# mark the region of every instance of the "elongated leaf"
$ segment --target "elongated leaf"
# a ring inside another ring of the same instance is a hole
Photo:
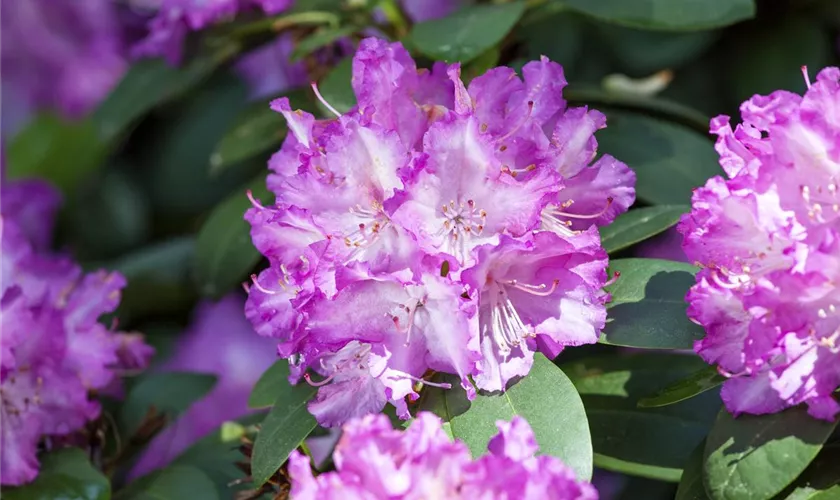
[[[686,314],[687,305],[684,301],[685,294],[694,283],[695,267],[684,263],[655,259],[618,259],[610,262],[610,270],[622,273],[616,282],[606,289],[613,295],[608,307],[607,324],[600,341],[608,344],[639,348],[662,349],[692,349],[694,341],[704,337],[703,329],[689,320]]]
[[[145,476],[132,483],[126,488],[114,496],[115,500],[180,500],[189,499],[216,500],[220,499],[215,486],[210,478],[203,472],[195,467],[179,465],[174,465]]]
[[[601,228],[601,243],[605,250],[610,253],[629,247],[664,231],[676,224],[682,214],[689,211],[690,207],[682,205],[673,206],[669,205],[648,207],[631,210],[620,216],[608,226]]]
[[[269,204],[274,198],[265,186],[265,175],[260,175],[246,187],[235,191],[231,196],[215,208],[198,233],[196,244],[195,261],[195,278],[200,293],[206,296],[219,297],[244,280],[248,274],[259,261],[261,256],[251,242],[250,233],[250,226],[244,219],[244,214],[251,205],[246,193],[249,188],[255,198]]]
[[[152,408],[156,414],[165,414],[169,421],[184,411],[193,403],[199,400],[209,393],[216,383],[216,375],[188,372],[161,372],[145,374],[132,386],[121,409],[120,420],[128,436],[137,430]]]
[[[222,63],[236,53],[236,47],[228,46],[213,54],[204,55],[194,59],[182,68],[171,65],[162,59],[142,59],[133,64],[116,87],[92,114],[101,136],[109,140],[121,134],[134,122],[153,108],[167,100],[175,97],[207,77]]]
[[[254,444],[251,464],[253,481],[256,486],[264,484],[279,468],[286,461],[293,450],[316,428],[317,424],[314,418],[309,412],[306,405],[309,400],[316,393],[317,389],[307,384],[291,385],[285,380],[283,384],[277,384],[276,391],[277,396],[274,405],[262,424],[261,429]]]
[[[356,97],[353,90],[351,82],[352,76],[352,58],[346,58],[337,64],[322,80],[319,84],[319,89],[325,101],[340,113],[346,113],[356,105]],[[319,102],[318,105],[323,117],[332,118],[335,116],[323,103]]]
[[[488,440],[499,432],[494,422],[501,420],[508,421],[517,414],[526,419],[532,428],[540,447],[539,453],[558,457],[575,471],[579,478],[590,479],[592,472],[592,447],[586,415],[580,398],[575,388],[563,371],[542,355],[537,353],[530,373],[502,394],[479,395],[469,404],[462,392],[454,389],[445,391],[445,406],[452,435],[466,443],[475,457],[486,454]]]
[[[3,498],[7,500],[54,500],[58,499],[73,500],[109,500],[111,496],[111,486],[109,480],[97,470],[92,467],[84,451],[76,448],[64,448],[42,455],[39,474],[33,482],[21,487],[15,488],[3,487]]]
[[[234,124],[225,134],[216,147],[210,158],[210,172],[214,175],[242,161],[274,149],[278,149],[286,135],[287,126],[282,114],[272,110],[268,104],[269,100],[260,99],[241,112]],[[292,91],[285,94],[290,100],[292,109],[304,109],[310,112],[312,107],[309,101],[308,96],[311,91],[307,90]]]
[[[714,366],[710,366],[697,371],[687,378],[667,387],[654,396],[645,398],[639,401],[639,407],[660,407],[680,402],[717,387],[727,379],[719,374]]]
[[[477,5],[464,8],[447,17],[418,23],[410,33],[408,41],[422,53],[434,59],[456,62],[467,63],[501,41],[513,27],[525,11],[525,3],[517,1],[495,5]]]
[[[796,479],[815,458],[838,423],[830,423],[810,417],[803,407],[789,409],[779,413],[759,416],[745,415],[734,418],[725,410],[721,411],[708,437],[705,449],[704,484],[712,500],[764,500],[773,497]]]
[[[682,378],[705,365],[699,358],[678,354],[644,353],[630,356],[612,357],[594,357],[561,365],[579,391],[585,407],[592,435],[595,466],[631,475],[673,482],[680,481],[682,469],[691,453],[707,434],[716,417],[720,402],[717,393],[711,391],[687,401],[661,408],[638,408],[637,403],[640,398]]]
[[[693,188],[704,185],[708,178],[722,174],[711,140],[683,126],[638,114],[616,111],[607,111],[607,127],[597,133],[601,153],[608,153],[624,162],[637,173],[636,191],[638,199],[654,205],[670,205],[689,204]]]
[[[248,402],[248,406],[255,409],[271,407],[276,400],[278,394],[284,387],[288,386],[288,378],[290,374],[289,367],[289,361],[281,359],[272,364],[261,376],[253,388],[249,396]]]
[[[755,15],[755,6],[753,0],[601,0],[597,1],[583,0],[564,0],[564,4],[573,9],[604,21],[637,28],[675,31],[680,30],[701,30],[729,25],[751,18]]]
[[[8,146],[8,161],[7,172],[8,178],[39,177],[47,179],[66,193],[71,192],[80,181],[102,166],[108,151],[108,146],[98,135],[95,126],[90,120],[71,122],[53,114],[39,114],[22,131],[17,134]]]
[[[684,468],[676,494],[675,500],[708,500],[708,496],[703,485],[702,475],[705,440],[695,448],[690,456]]]

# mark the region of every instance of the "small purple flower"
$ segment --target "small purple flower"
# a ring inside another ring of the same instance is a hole
[[[86,274],[68,258],[48,253],[46,248],[57,199],[51,187],[33,181],[9,182],[4,180],[2,188],[2,290],[0,294],[0,313],[3,333],[0,345],[0,413],[0,476],[4,485],[21,485],[34,479],[38,471],[37,447],[43,436],[67,436],[81,429],[86,422],[97,417],[100,410],[98,402],[89,398],[89,391],[112,391],[124,371],[142,369],[148,362],[153,351],[136,335],[113,332],[98,321],[101,316],[116,310],[125,281],[119,274],[102,271]],[[21,200],[33,200],[31,205],[21,204]]]
[[[443,429],[439,418],[430,413],[420,413],[405,431],[393,430],[386,416],[372,415],[348,422],[333,456],[336,470],[313,477],[309,459],[296,451],[291,455],[289,469],[292,482],[292,497],[302,500],[328,498],[386,498],[397,499],[420,498],[508,498],[512,500],[556,499],[561,500],[595,500],[599,496],[591,484],[576,480],[573,471],[556,458],[547,456],[535,457],[538,447],[532,431],[524,419],[515,416],[510,422],[498,421],[499,433],[488,442],[488,454],[474,460],[463,442],[451,441]]]
[[[593,111],[566,110],[561,91],[565,83],[560,66],[545,59],[525,66],[523,81],[507,68],[493,69],[464,88],[457,65],[438,63],[429,71],[418,68],[402,45],[366,38],[353,61],[353,85],[359,106],[334,119],[318,120],[308,113],[291,110],[287,98],[274,101],[270,106],[285,116],[291,133],[269,163],[268,186],[277,198],[272,206],[255,202],[246,214],[255,247],[269,259],[270,268],[253,277],[245,313],[259,334],[279,339],[278,353],[292,361],[292,383],[302,379],[321,388],[309,408],[323,426],[334,426],[392,404],[402,418],[410,417],[406,403],[417,398],[431,371],[455,374],[472,399],[471,376],[481,390],[502,391],[512,377],[527,375],[535,349],[555,357],[565,346],[596,342],[605,321],[606,256],[594,226],[604,224],[632,203],[634,176],[624,165],[606,156],[590,167],[596,145],[591,135],[604,124],[603,116]],[[555,224],[546,228],[545,214],[552,206]],[[582,211],[560,212],[578,201]],[[307,369],[326,377],[316,383]]]
[[[741,106],[743,122],[733,130],[724,116],[711,120],[712,132],[718,135],[716,147],[728,179],[716,177],[694,193],[691,213],[683,216],[678,228],[683,235],[686,256],[704,266],[688,296],[690,318],[704,326],[708,335],[694,345],[697,353],[731,379],[724,384],[721,397],[732,413],[770,413],[807,402],[811,416],[831,420],[840,410],[832,394],[840,384],[840,296],[836,283],[840,275],[840,198],[837,188],[840,176],[840,69],[826,67],[816,78],[803,97],[782,90],[767,96],[756,95]]]

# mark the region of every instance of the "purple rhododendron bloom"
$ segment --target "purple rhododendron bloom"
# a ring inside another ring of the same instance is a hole
[[[83,428],[86,422],[99,416],[100,407],[96,401],[89,398],[89,391],[107,391],[112,389],[122,372],[144,368],[153,352],[138,335],[115,332],[98,322],[99,317],[116,310],[125,281],[121,274],[102,271],[86,274],[67,257],[48,253],[46,248],[55,210],[59,203],[57,193],[51,186],[35,181],[4,181],[2,188],[2,291],[0,295],[0,312],[3,333],[0,342],[0,442],[0,475],[4,485],[19,485],[33,480],[38,472],[37,448],[42,436],[67,436]]]
[[[783,90],[767,96],[757,95],[740,106],[743,122],[732,129],[725,115],[712,120],[711,129],[718,137],[716,147],[728,179],[716,177],[694,193],[691,213],[683,216],[678,228],[684,237],[683,247],[688,258],[704,266],[688,296],[690,317],[706,328],[707,336],[695,344],[695,350],[709,363],[717,364],[720,372],[729,377],[721,393],[727,408],[734,413],[769,414],[805,402],[811,415],[831,421],[840,410],[840,406],[832,395],[840,384],[840,290],[836,285],[840,275],[840,107],[840,68],[822,69],[813,85],[805,74],[809,88],[803,97]]]
[[[634,175],[625,165],[606,155],[592,165],[597,145],[592,134],[604,125],[604,115],[584,108],[565,108],[562,67],[545,59],[525,65],[522,80],[510,68],[494,68],[464,87],[458,65],[435,64],[431,70],[419,69],[402,45],[372,38],[363,40],[353,62],[353,86],[359,106],[330,120],[318,120],[307,112],[291,110],[287,98],[273,101],[271,107],[285,116],[291,133],[269,163],[268,187],[276,197],[272,205],[256,202],[246,214],[254,244],[271,266],[253,278],[245,313],[259,334],[279,340],[278,353],[292,362],[292,383],[303,379],[320,388],[309,408],[322,426],[334,426],[392,404],[402,418],[409,418],[408,402],[416,400],[431,371],[456,375],[471,399],[476,390],[503,391],[512,378],[527,375],[536,350],[554,358],[564,347],[596,342],[605,323],[607,260],[595,226],[607,223],[634,202]]]
[[[44,108],[56,109],[66,116],[74,118],[84,115],[104,97],[119,80],[127,67],[124,36],[116,7],[111,0],[48,1],[44,0],[2,2],[2,15],[3,126],[5,130],[12,130],[33,111]]]
[[[243,416],[248,413],[247,401],[251,388],[275,359],[268,342],[254,335],[252,327],[242,315],[243,299],[235,292],[215,302],[205,301],[197,306],[191,326],[179,339],[173,354],[159,369],[169,371],[188,371],[215,374],[218,382],[207,396],[195,403],[170,426],[153,440],[132,472],[132,476],[139,476],[166,465],[194,442],[217,428],[223,423]]]
[[[387,416],[371,415],[347,422],[333,456],[336,470],[313,477],[309,459],[295,450],[291,455],[289,469],[292,485],[291,496],[296,499],[403,499],[442,498],[463,499],[484,498],[582,500],[597,500],[597,492],[591,484],[576,480],[572,470],[555,457],[535,456],[538,446],[528,422],[517,416],[511,422],[497,421],[499,433],[488,442],[488,454],[473,460],[465,443],[451,440],[443,429],[440,418],[422,411],[405,431],[393,430]]]

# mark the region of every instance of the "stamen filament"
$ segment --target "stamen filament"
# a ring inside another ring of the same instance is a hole
[[[509,131],[505,134],[497,139],[496,138],[496,143],[501,142],[509,138],[517,132],[521,128],[525,125],[530,118],[534,107],[534,101],[528,101],[528,110],[524,118],[515,126]]]
[[[342,115],[331,105],[327,102],[321,94],[319,90],[316,82],[311,82],[311,86],[317,98],[327,109],[340,118]]]

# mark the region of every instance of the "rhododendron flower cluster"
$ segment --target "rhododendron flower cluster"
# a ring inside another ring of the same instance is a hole
[[[493,498],[520,499],[593,500],[598,498],[597,492],[591,484],[576,480],[573,471],[556,458],[549,456],[534,456],[539,447],[528,423],[518,415],[509,422],[497,421],[499,433],[488,441],[488,454],[473,460],[465,444],[458,441],[453,442],[442,428],[440,419],[431,413],[421,412],[405,432],[393,430],[387,416],[371,415],[347,423],[333,457],[336,471],[313,477],[309,459],[295,450],[290,458],[289,469],[292,485],[291,496],[297,500],[334,499],[414,499],[435,498],[460,499]]]
[[[103,271],[85,273],[67,257],[48,253],[54,215],[59,203],[58,195],[50,186],[40,181],[9,182],[4,180],[0,196],[2,203],[2,290],[0,308],[2,334],[0,354],[0,428],[0,475],[3,484],[18,485],[32,480],[38,473],[37,449],[42,436],[66,436],[82,429],[86,422],[99,416],[100,406],[90,395],[91,391],[111,390],[120,373],[145,367],[152,353],[139,334],[116,333],[97,321],[99,317],[116,309],[125,280],[120,274]]]
[[[565,346],[595,343],[605,322],[607,256],[600,243],[596,226],[608,223],[634,201],[634,174],[624,164],[605,154],[593,163],[597,145],[593,133],[606,124],[604,114],[584,108],[567,108],[561,93],[565,83],[561,66],[546,59],[525,64],[522,81],[510,67],[495,68],[464,86],[458,64],[436,63],[431,70],[419,69],[401,44],[366,38],[353,60],[353,86],[359,105],[332,120],[318,120],[304,111],[293,111],[284,97],[271,103],[288,121],[290,135],[269,163],[268,184],[277,202],[267,207],[256,201],[246,214],[254,244],[272,265],[253,279],[245,312],[259,334],[279,339],[278,354],[293,361],[292,381],[302,378],[321,387],[309,408],[323,426],[338,426],[349,418],[379,411],[390,401],[402,418],[409,418],[407,402],[415,400],[429,370],[457,374],[469,397],[475,393],[470,377],[482,391],[504,391],[509,380],[528,374],[537,349],[554,358]],[[316,381],[306,373],[310,369],[325,378]]]
[[[721,373],[729,377],[723,388],[721,397],[732,413],[769,414],[805,402],[812,416],[832,420],[840,408],[832,394],[840,384],[840,256],[840,68],[825,68],[811,85],[803,97],[785,90],[754,97],[741,105],[742,123],[733,130],[726,115],[712,119],[711,128],[718,137],[716,147],[728,179],[716,177],[694,193],[692,211],[680,221],[686,256],[704,266],[688,296],[690,317],[705,328],[708,336],[696,343],[695,350],[709,363],[717,364]]]

